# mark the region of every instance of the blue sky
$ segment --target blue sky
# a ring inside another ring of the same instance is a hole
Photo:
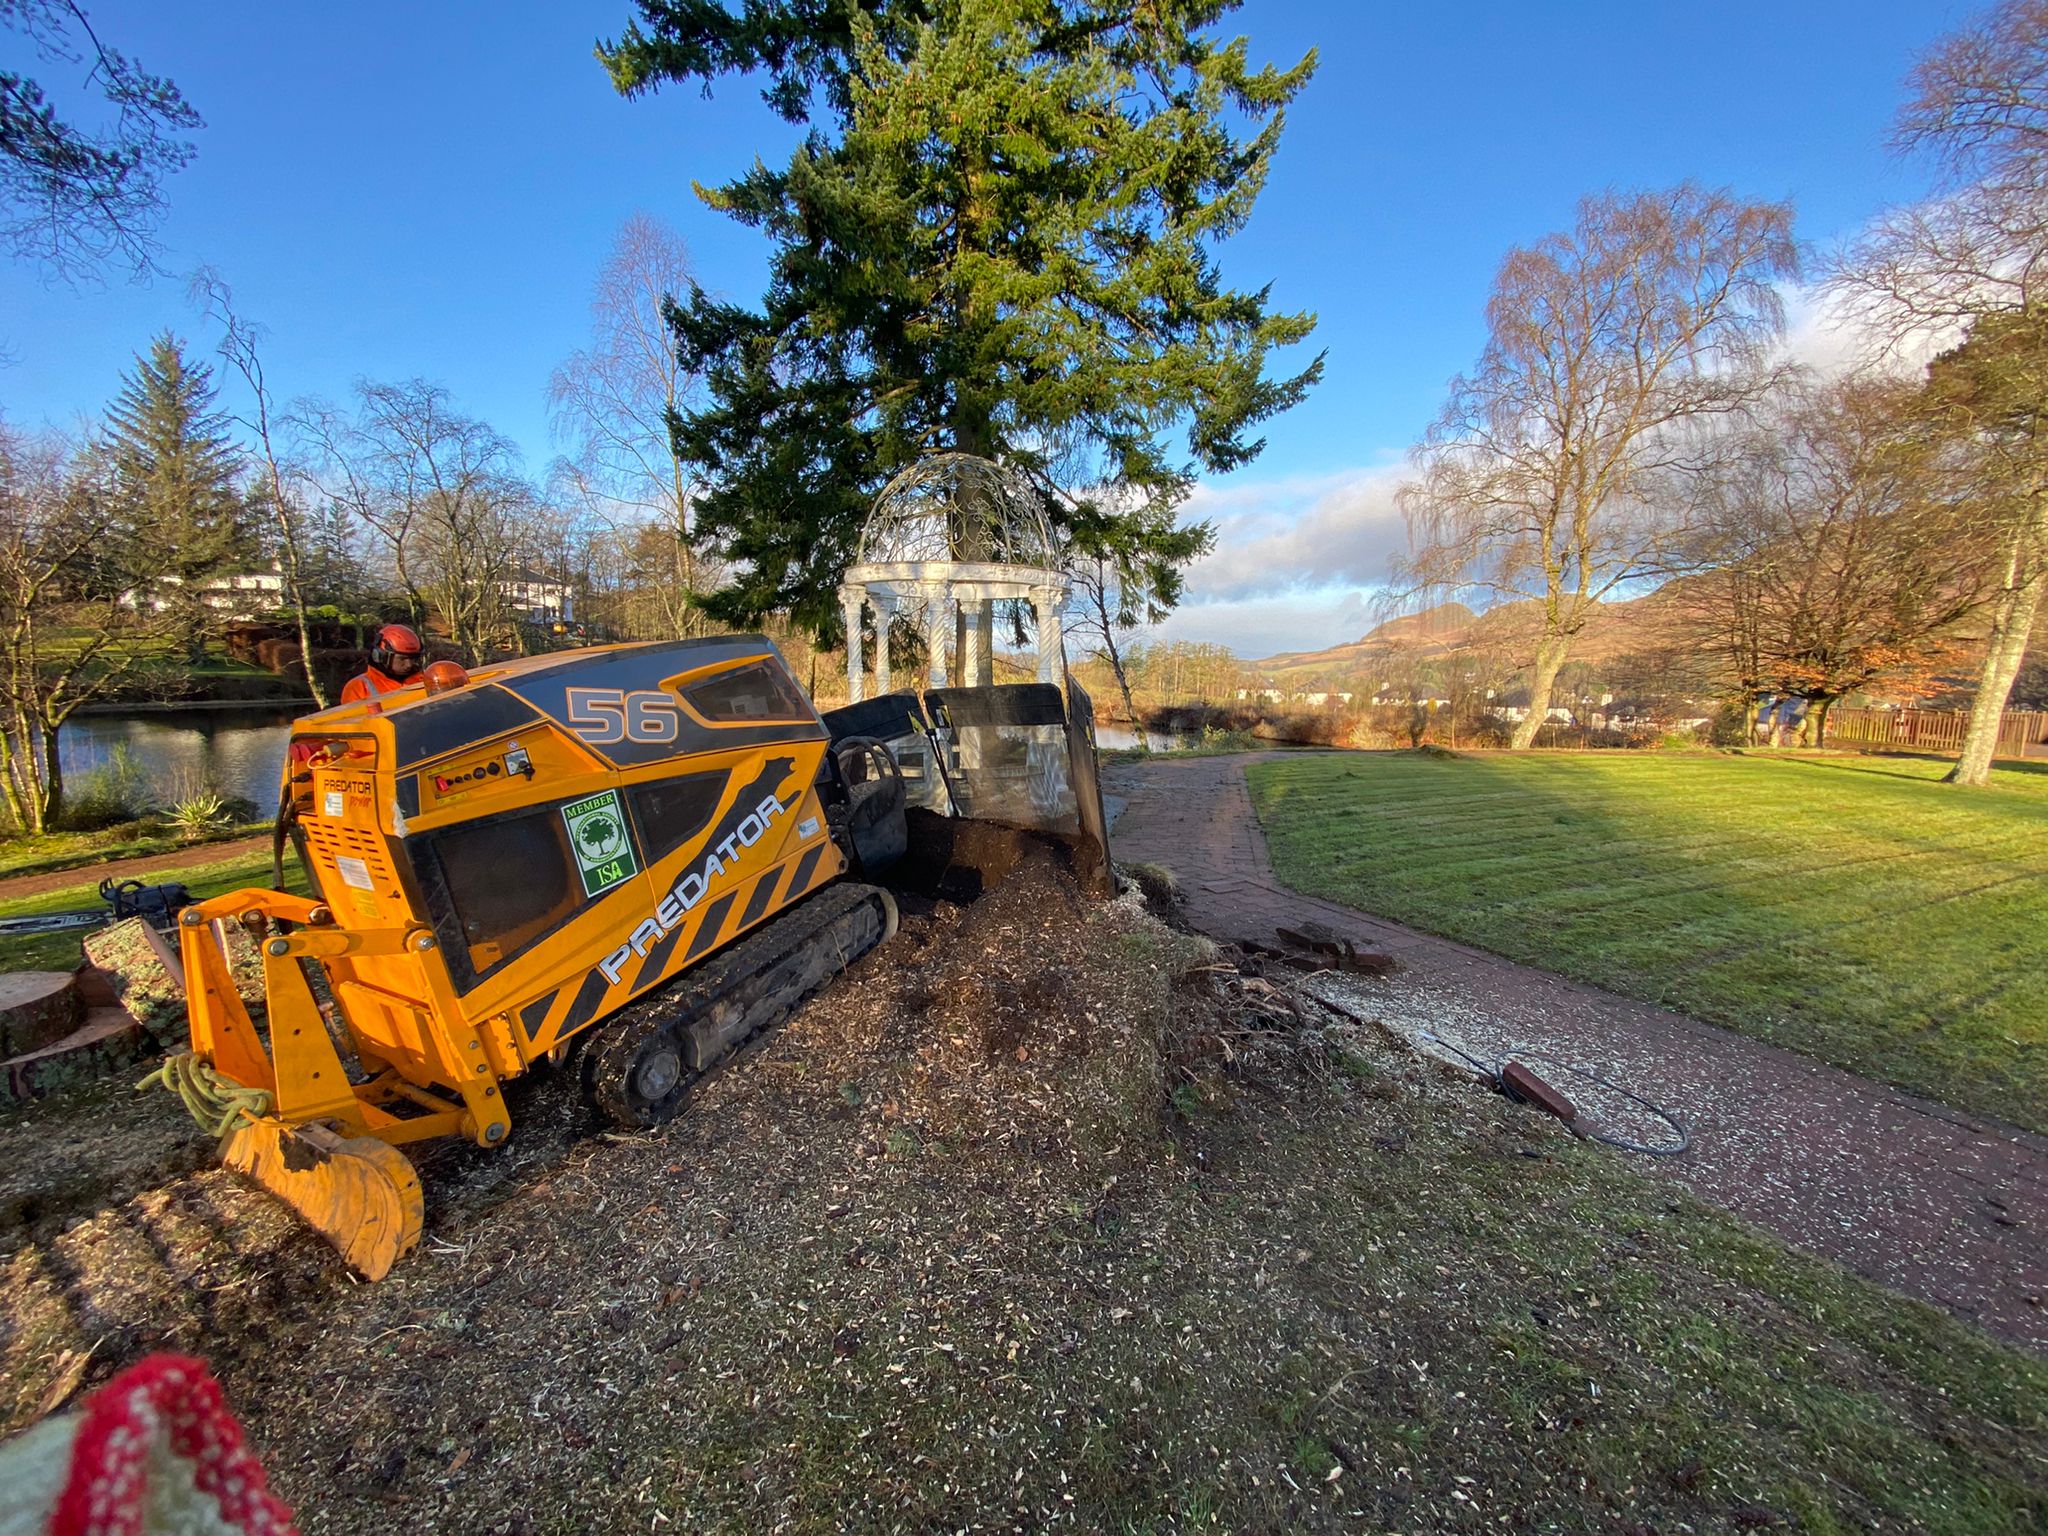
[[[1913,55],[1979,8],[1952,0],[1551,1],[1389,6],[1318,0],[1250,0],[1232,21],[1260,56],[1290,63],[1313,44],[1322,68],[1291,116],[1279,162],[1252,226],[1223,253],[1231,279],[1318,314],[1327,380],[1305,405],[1273,425],[1258,463],[1199,492],[1194,509],[1220,520],[1223,552],[1197,571],[1170,634],[1228,642],[1249,656],[1352,639],[1371,623],[1364,595],[1397,533],[1388,505],[1400,458],[1481,344],[1485,291],[1504,251],[1567,222],[1576,197],[1607,186],[1662,186],[1688,176],[1796,204],[1804,237],[1826,243],[1922,188],[1918,170],[1890,158],[1882,142]],[[786,155],[793,134],[736,82],[709,101],[686,89],[629,104],[612,92],[590,49],[628,17],[626,0],[366,0],[344,7],[215,0],[92,0],[92,22],[110,42],[176,79],[207,119],[195,163],[171,182],[164,262],[174,273],[211,262],[270,333],[267,364],[280,393],[343,396],[355,378],[429,377],[522,444],[536,471],[551,457],[543,395],[549,371],[585,338],[589,288],[618,225],[642,210],[679,228],[708,287],[751,298],[765,271],[762,242],[701,208],[689,188]],[[71,424],[109,399],[134,351],[163,326],[211,346],[177,279],[72,290],[44,285],[28,267],[0,267],[0,411],[16,424]]]

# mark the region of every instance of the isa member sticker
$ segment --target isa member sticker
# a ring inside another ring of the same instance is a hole
[[[561,811],[578,864],[586,895],[594,897],[614,887],[639,872],[616,791],[607,791],[564,805]]]

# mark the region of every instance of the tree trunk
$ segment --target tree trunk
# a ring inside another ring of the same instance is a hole
[[[1812,744],[1815,750],[1823,750],[1826,744],[1826,725],[1828,713],[1834,701],[1833,697],[1824,697],[1811,704],[1809,713],[1813,721],[1813,737]]]
[[[64,792],[64,782],[59,749],[59,737],[62,721],[45,721],[41,727],[43,762],[39,800],[38,830],[44,830],[55,824],[61,815]]]
[[[17,701],[11,709],[8,727],[9,740],[7,793],[20,827],[29,835],[41,835],[47,829],[40,771],[41,744],[28,711]]]
[[[1529,713],[1516,726],[1510,738],[1510,750],[1528,751],[1547,718],[1549,705],[1556,678],[1568,655],[1571,637],[1564,635],[1548,635],[1539,643],[1531,676]]]
[[[2003,593],[1994,608],[1987,652],[1971,707],[1959,760],[1943,782],[1980,788],[1988,783],[2001,729],[2005,706],[2025,655],[2047,576],[2038,571],[2030,580]]]
[[[325,709],[329,703],[315,669],[309,623],[302,593],[294,579],[293,605],[296,612],[301,656],[301,666],[307,688],[317,708]]]
[[[23,798],[19,792],[16,779],[16,760],[18,748],[12,732],[0,732],[0,795],[4,795],[5,802],[15,830],[25,834],[30,830],[30,818]]]
[[[300,660],[307,688],[317,707],[324,710],[330,703],[318,678],[313,662],[313,650],[304,592],[298,534],[286,500],[281,471],[271,450],[266,414],[263,418],[262,443],[270,473],[272,501],[281,539],[284,570],[283,574],[288,596],[296,618],[301,653]]]
[[[1119,649],[1115,644],[1111,628],[1105,623],[1105,653],[1111,665],[1138,747],[1142,750],[1150,750],[1144,725],[1135,708],[1125,666]]]

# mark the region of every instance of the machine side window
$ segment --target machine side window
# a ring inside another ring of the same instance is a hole
[[[651,865],[664,859],[701,833],[714,816],[730,776],[724,770],[683,776],[641,784],[631,790],[632,804],[647,862]]]
[[[683,689],[683,698],[703,719],[714,724],[810,721],[813,709],[783,669],[765,660],[742,666]]]
[[[420,838],[437,868],[449,912],[436,914],[444,939],[450,937],[449,915],[465,949],[473,976],[479,979],[575,914],[583,905],[585,894],[560,808],[551,804],[537,811],[454,826]]]

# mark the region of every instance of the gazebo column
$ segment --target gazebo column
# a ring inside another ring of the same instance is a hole
[[[920,586],[925,608],[928,655],[928,686],[935,689],[947,686],[946,646],[949,638],[947,633],[950,603],[948,583],[941,581],[927,581]]]
[[[875,692],[878,697],[892,692],[892,669],[890,649],[890,634],[894,617],[900,604],[894,593],[872,593],[872,601],[876,610],[877,650],[875,661]]]
[[[851,704],[863,700],[862,613],[862,589],[851,586],[841,586],[840,597],[846,636],[846,656],[848,699]]]
[[[973,600],[969,625],[969,661],[967,665],[969,686],[988,686],[992,684],[993,601],[987,595],[980,595]]]
[[[1038,647],[1037,678],[1039,682],[1063,685],[1065,669],[1063,646],[1063,613],[1066,591],[1062,586],[1046,585],[1033,590],[1033,601],[1036,614]]]

